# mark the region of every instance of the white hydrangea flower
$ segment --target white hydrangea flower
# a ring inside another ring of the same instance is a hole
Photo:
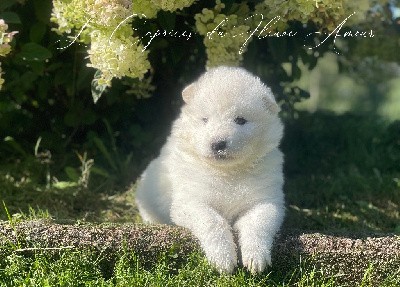
[[[152,1],[148,0],[134,0],[133,3],[132,9],[133,13],[138,14],[141,18],[141,15],[143,15],[147,18],[152,19],[150,18],[155,18],[157,15],[157,13],[160,9],[160,7],[154,4]]]
[[[312,22],[322,29],[329,31],[333,31],[342,21],[352,13],[356,11],[356,16],[351,18],[351,22],[357,22],[361,20],[365,17],[365,13],[368,9],[370,4],[369,0],[354,1],[332,0],[317,1],[303,0],[289,1],[279,0],[265,0],[255,6],[255,13],[264,15],[265,23],[277,16],[280,16],[279,26],[275,27],[278,31],[282,31],[286,29],[289,21],[298,21],[306,24],[311,21]]]
[[[157,12],[160,10],[168,11],[172,12],[183,9],[183,8],[191,6],[196,0],[134,0],[133,3],[133,9],[134,13],[137,13],[143,15],[147,18],[154,18],[157,16]]]
[[[102,77],[99,81],[99,85],[105,85],[110,86],[112,78],[121,78],[125,76],[136,78],[142,78],[149,69],[150,65],[147,59],[148,51],[143,51],[143,46],[139,43],[139,39],[133,36],[121,37],[114,37],[110,38],[111,34],[104,34],[100,31],[96,31],[92,33],[91,46],[89,52],[90,64],[87,65],[102,71]]]
[[[6,33],[8,26],[3,19],[0,19],[0,56],[4,56],[10,52],[11,51],[11,47],[9,44],[12,40],[14,35],[18,33],[18,32],[15,31]]]
[[[65,33],[70,34],[74,28],[78,30],[84,26],[88,22],[89,18],[86,8],[87,4],[85,0],[53,0],[53,7],[51,17],[51,22],[57,23],[58,27],[53,30],[60,34]]]
[[[243,59],[243,54],[246,50],[246,48],[251,39],[248,40],[249,36],[251,21],[246,21],[247,15],[248,17],[247,5],[238,6],[240,13],[236,14],[227,15],[220,13],[225,6],[220,0],[217,0],[214,9],[203,9],[201,13],[195,15],[196,27],[199,34],[205,36],[203,41],[206,48],[207,58],[207,68],[222,65],[237,66]]]
[[[55,30],[59,33],[75,34],[79,34],[79,40],[86,43],[91,43],[89,54],[90,63],[88,65],[101,71],[101,77],[98,81],[99,85],[110,85],[112,78],[120,78],[124,76],[135,78],[141,78],[149,70],[150,65],[147,59],[148,52],[143,47],[139,40],[135,35],[134,30],[131,26],[133,16],[134,17],[156,18],[158,11],[163,10],[172,12],[192,5],[197,0],[78,0],[53,0],[53,7],[51,20],[59,25]]]
[[[0,91],[2,88],[2,86],[4,82],[4,79],[2,78],[2,74],[1,61],[0,64]]]
[[[11,51],[11,47],[9,44],[12,40],[14,35],[19,33],[15,31],[6,33],[8,26],[3,19],[0,19],[0,57],[4,57],[5,56]],[[3,74],[1,66],[1,61],[0,64],[0,91],[4,82],[4,79],[2,79],[2,74]]]
[[[91,23],[97,23],[95,24],[115,29],[123,21],[132,15],[132,2],[124,0],[86,0],[87,2],[86,11],[87,9],[87,14],[91,20]]]
[[[152,3],[156,6],[163,10],[168,11],[174,11],[179,10],[192,5],[195,1],[196,0],[151,0]]]

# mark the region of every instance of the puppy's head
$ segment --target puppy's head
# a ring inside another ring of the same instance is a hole
[[[283,128],[278,116],[279,108],[270,89],[257,78],[242,68],[224,67],[218,67],[210,70],[183,90],[182,95],[185,104],[182,110],[182,124],[180,128],[185,143],[183,143],[191,152],[215,165],[224,165],[228,166],[253,162],[278,146],[281,138]]]

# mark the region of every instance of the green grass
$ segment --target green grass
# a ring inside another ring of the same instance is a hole
[[[266,286],[275,287],[294,286],[303,287],[307,286],[330,287],[339,286],[334,277],[324,276],[323,272],[316,268],[303,263],[283,276],[271,269],[260,275],[253,275],[241,268],[233,275],[220,275],[209,265],[202,255],[194,253],[183,263],[177,265],[173,258],[162,256],[157,263],[151,266],[142,266],[141,261],[133,254],[126,251],[121,252],[112,266],[103,263],[103,258],[86,251],[68,250],[59,251],[52,254],[39,251],[26,255],[3,247],[0,251],[0,286],[118,286],[122,287],[141,286],[172,286],[235,286],[239,287],[246,286]],[[399,284],[399,278],[394,274],[388,274],[388,279],[379,286],[383,287],[393,287]],[[355,286],[373,286],[368,278],[373,268],[369,268],[365,272],[364,278]]]
[[[286,227],[322,232],[327,231],[379,232],[400,233],[400,122],[386,123],[376,118],[350,115],[338,116],[319,113],[311,115],[302,113],[298,120],[286,122],[287,133],[281,145],[285,155],[285,190],[287,205]],[[166,257],[154,266],[142,266],[140,260],[128,252],[121,253],[113,266],[105,266],[103,260],[86,251],[64,250],[50,255],[39,251],[32,254],[19,253],[11,246],[0,246],[0,286],[340,286],[335,279],[324,275],[319,268],[302,263],[285,275],[272,268],[260,276],[253,276],[240,268],[234,276],[219,275],[212,269],[201,255],[194,254],[183,265],[175,266],[173,258]],[[0,168],[0,202],[4,201],[10,216],[0,207],[0,219],[11,221],[50,217],[60,221],[127,222],[137,220],[137,211],[134,205],[134,194],[132,190],[99,192],[94,186],[96,179],[92,180],[92,188],[87,189],[74,186],[50,186],[46,180],[47,168],[32,158],[16,159],[4,161]],[[389,280],[381,286],[399,286],[398,270],[393,270],[393,274],[387,274]],[[372,286],[369,282],[370,269],[366,271],[364,280],[357,286]]]
[[[291,286],[309,286],[330,287],[337,286],[334,278],[325,276],[315,268],[302,266],[282,277],[278,276],[272,271],[259,275],[252,275],[245,270],[239,269],[235,275],[220,275],[213,268],[209,266],[204,257],[198,254],[192,254],[188,260],[180,266],[176,266],[167,256],[162,257],[157,264],[147,267],[142,266],[140,261],[134,254],[127,252],[120,254],[113,266],[105,266],[102,262],[102,258],[85,251],[67,250],[50,255],[39,251],[28,256],[14,252],[2,250],[1,254],[6,254],[0,260],[0,286],[115,286],[207,286],[272,286],[276,287]],[[359,286],[369,286],[368,275],[371,270],[366,270],[365,278],[359,282]],[[390,280],[380,286],[395,286],[396,280]]]
[[[282,147],[286,156],[285,165],[286,180],[285,189],[288,205],[287,225],[304,229],[325,230],[329,229],[344,230],[400,233],[400,121],[389,124],[373,117],[367,117],[350,115],[338,116],[318,113],[313,115],[304,114],[297,120],[287,124],[287,135],[284,140]]]

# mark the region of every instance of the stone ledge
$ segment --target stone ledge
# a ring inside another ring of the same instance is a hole
[[[106,224],[97,225],[93,224],[57,224],[50,221],[24,221],[11,226],[8,222],[0,222],[0,247],[19,242],[22,248],[21,252],[32,252],[32,250],[49,250],[65,247],[87,249],[100,252],[111,261],[117,252],[124,248],[134,251],[141,258],[145,261],[152,262],[164,252],[174,251],[178,258],[184,258],[192,252],[200,250],[198,242],[186,229],[176,226],[129,224],[120,225]],[[388,273],[399,272],[400,279],[400,237],[395,235],[363,234],[354,235],[338,234],[304,233],[299,231],[282,231],[275,243],[273,253],[273,271],[285,273],[300,265],[298,264],[305,261],[323,271],[325,275],[331,275],[338,276],[337,281],[350,286],[361,281],[366,269],[372,264],[371,280],[376,284],[384,281]]]

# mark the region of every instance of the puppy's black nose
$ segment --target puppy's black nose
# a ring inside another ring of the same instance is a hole
[[[223,141],[220,141],[212,143],[211,147],[214,152],[221,152],[226,150],[227,146],[227,142],[225,140],[221,140]]]

